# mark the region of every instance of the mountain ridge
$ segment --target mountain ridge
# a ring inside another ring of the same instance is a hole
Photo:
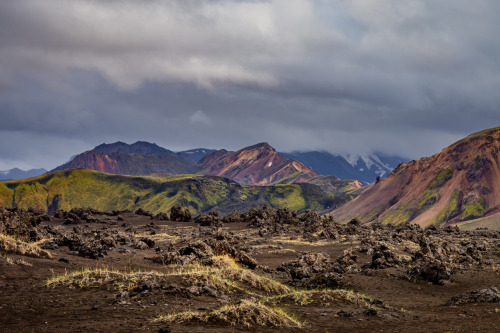
[[[266,142],[262,142],[254,145],[243,148],[237,151],[228,151],[224,149],[212,153],[206,156],[196,164],[202,168],[201,174],[220,176],[232,179],[244,185],[268,185],[279,181],[292,175],[296,176],[293,178],[289,178],[290,182],[306,182],[309,178],[320,175],[309,167],[302,163],[293,159],[287,159]]]
[[[385,223],[415,223],[425,226],[432,224],[460,224],[472,220],[484,218],[498,214],[500,210],[500,178],[500,128],[494,128],[472,134],[454,143],[435,155],[400,165],[385,179],[367,188],[359,197],[334,211],[332,215],[336,218],[344,221],[355,216],[363,222],[379,221]]]

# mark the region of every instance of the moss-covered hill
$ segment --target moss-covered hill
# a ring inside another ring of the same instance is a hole
[[[189,208],[192,213],[207,211],[214,208],[223,213],[229,213],[234,209],[243,210],[264,205],[268,205],[275,208],[286,207],[300,211],[308,209],[319,211],[347,202],[351,197],[323,192],[319,187],[311,184],[301,184],[258,186],[242,186],[235,182],[221,177],[194,175],[184,175],[170,176],[162,175],[140,176],[130,176],[114,175],[86,169],[71,169],[46,174],[38,177],[16,181],[0,182],[0,206],[25,208],[34,207],[50,212],[59,209],[69,210],[74,207],[91,207],[99,210],[106,211],[142,208],[156,213],[169,211],[173,205],[178,204]]]

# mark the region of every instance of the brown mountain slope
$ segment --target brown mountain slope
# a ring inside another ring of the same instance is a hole
[[[356,217],[363,222],[378,221],[385,223],[399,223],[410,222],[422,225],[462,223],[479,218],[484,219],[500,213],[500,162],[499,158],[500,142],[500,128],[495,128],[470,135],[448,147],[436,155],[400,165],[385,179],[367,188],[359,197],[336,210],[331,214],[341,222]]]
[[[67,163],[60,166],[52,171],[80,168],[91,169],[112,174],[125,175],[147,175],[155,173],[172,174],[191,174],[199,172],[199,168],[191,165],[175,155],[161,154],[163,155],[151,155],[129,154],[118,152],[114,152],[107,154],[98,153],[94,149],[78,155],[73,159]]]
[[[320,175],[307,166],[295,160],[285,158],[267,143],[260,143],[252,146],[247,147],[235,152],[220,150],[212,153],[204,157],[197,165],[203,168],[202,174],[225,177],[236,181],[243,185],[268,185],[276,182],[287,183],[291,183],[304,182],[311,178]]]

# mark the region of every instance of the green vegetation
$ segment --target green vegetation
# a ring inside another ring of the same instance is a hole
[[[344,195],[334,196],[320,190],[317,186],[309,184],[274,185],[268,186],[242,186],[235,182],[220,177],[197,175],[183,175],[169,176],[165,175],[131,176],[113,175],[86,169],[73,169],[60,171],[25,180],[0,182],[0,206],[26,208],[32,207],[51,212],[58,209],[69,210],[75,207],[91,207],[102,211],[123,210],[134,210],[140,207],[154,213],[167,212],[176,204],[186,207],[194,214],[216,208],[222,213],[229,213],[236,209],[241,211],[265,205],[275,208],[287,207],[301,212],[307,209],[320,210],[327,208],[334,201],[349,201],[351,196]]]
[[[437,223],[437,224],[445,222],[451,219],[459,214],[460,206],[460,200],[461,192],[457,190],[454,190],[450,199],[450,200],[443,210],[440,211],[440,212],[433,221],[433,223]]]
[[[487,204],[486,200],[482,197],[481,196],[478,200],[474,202],[468,203],[462,207],[462,213],[460,217],[462,221],[470,220],[476,218],[484,216],[484,215],[487,210]]]
[[[412,219],[412,210],[407,208],[408,204],[409,203],[406,203],[395,209],[390,210],[379,218],[379,221],[384,224],[393,223],[395,224],[404,223]]]
[[[494,133],[500,130],[500,127],[496,127],[496,128],[489,129],[474,133],[473,135],[489,135]]]
[[[448,168],[440,170],[430,183],[429,188],[431,190],[438,189],[442,187],[446,182],[452,178],[453,174],[453,167],[448,167]]]

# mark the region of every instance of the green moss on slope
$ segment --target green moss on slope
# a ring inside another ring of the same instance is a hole
[[[450,220],[458,215],[460,211],[460,196],[461,192],[458,190],[454,190],[448,203],[440,212],[433,221],[433,223],[437,223],[437,224],[449,221]]]
[[[485,199],[481,197],[478,200],[474,202],[468,203],[462,207],[462,213],[460,217],[461,220],[464,221],[473,219],[478,218],[484,216],[484,215],[487,210],[487,203]]]
[[[224,213],[228,213],[235,209],[241,210],[266,205],[277,208],[286,207],[296,210],[303,211],[307,209],[320,210],[327,208],[335,197],[322,191],[316,186],[308,184],[275,185],[271,186],[242,186],[235,182],[219,177],[196,175],[181,175],[175,176],[155,175],[142,177],[113,175],[85,169],[74,169],[56,172],[25,180],[6,182],[0,182],[0,202],[2,206],[23,208],[36,207],[47,211],[58,209],[68,210],[74,207],[90,207],[105,211],[143,208],[156,213],[169,211],[173,205],[180,204],[189,208],[192,213],[197,213],[215,208]]]

